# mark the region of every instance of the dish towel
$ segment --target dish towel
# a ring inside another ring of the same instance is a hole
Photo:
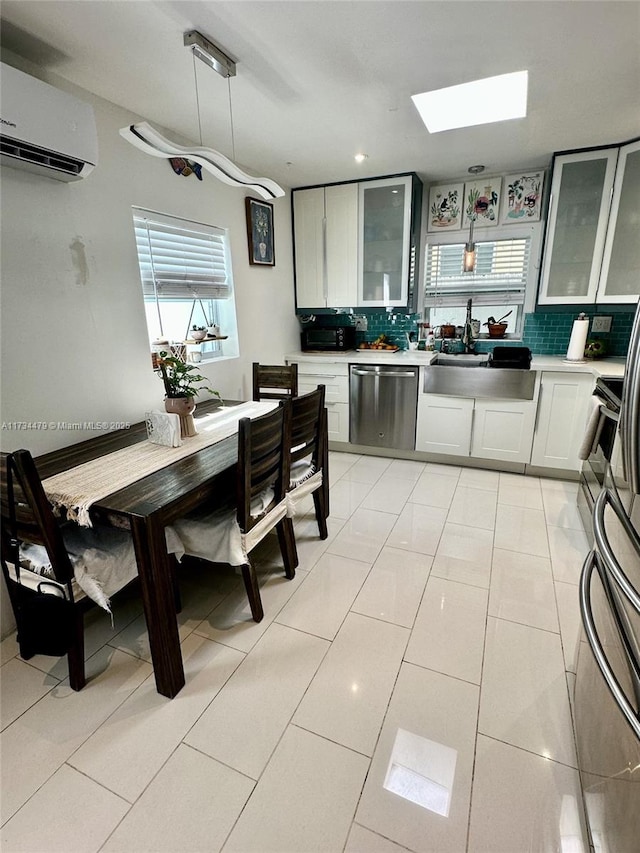
[[[578,454],[580,460],[586,460],[597,445],[602,429],[603,423],[600,414],[600,407],[603,401],[597,396],[592,394],[585,432]]]

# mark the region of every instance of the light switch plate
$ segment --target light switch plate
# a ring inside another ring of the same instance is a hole
[[[611,328],[612,320],[612,316],[594,316],[592,323],[591,330],[594,333],[599,332],[603,333],[610,332]]]
[[[367,331],[368,325],[368,321],[366,317],[356,317],[355,322],[355,327],[357,331]]]

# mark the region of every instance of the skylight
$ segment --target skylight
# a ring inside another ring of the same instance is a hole
[[[521,71],[492,77],[411,96],[429,133],[490,123],[524,117],[527,113],[527,99],[528,71]]]

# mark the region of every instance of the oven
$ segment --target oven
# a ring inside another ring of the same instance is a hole
[[[605,483],[605,474],[613,455],[621,406],[623,379],[597,378],[593,395],[599,400],[598,419],[591,451],[588,457],[583,463],[580,479],[580,488],[578,496],[578,505],[585,529],[593,535],[592,515],[595,502]]]

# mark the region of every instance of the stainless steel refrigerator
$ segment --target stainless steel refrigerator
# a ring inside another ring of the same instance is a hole
[[[579,590],[583,630],[578,657],[574,698],[577,749],[587,820],[595,853],[638,853],[640,849],[640,431],[640,305],[635,317],[627,361],[618,429],[611,459],[593,510],[594,547],[583,566]]]

